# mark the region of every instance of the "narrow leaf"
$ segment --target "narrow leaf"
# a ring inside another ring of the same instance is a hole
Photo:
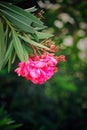
[[[23,48],[21,44],[20,40],[17,35],[15,31],[13,31],[13,43],[16,53],[18,57],[21,61],[25,61],[27,56],[26,55],[24,52]]]
[[[5,17],[13,23],[13,25],[17,26],[20,30],[31,33],[35,33],[34,28],[29,25],[29,23],[24,22],[27,21],[22,18],[21,20],[21,17],[16,14],[13,13],[9,11],[3,10],[0,11],[3,12]]]
[[[12,62],[12,58],[11,53],[8,61],[8,72],[10,72]]]
[[[48,38],[53,37],[53,35],[48,33],[40,32],[36,32],[38,31],[35,32],[39,40],[40,39],[44,39]]]
[[[26,18],[24,19],[28,19],[31,23],[32,22],[36,24],[36,26],[43,28],[43,26],[44,26],[42,21],[39,21],[41,20],[37,18],[32,14],[28,12],[28,13],[22,9],[14,5],[6,3],[7,2],[4,2],[0,3],[0,8],[3,8],[4,10],[8,9],[6,10],[13,12],[15,14],[21,15],[19,16]]]
[[[32,45],[42,48],[46,49],[46,50],[50,51],[51,50],[47,47],[41,44],[34,41],[30,39],[28,38],[30,37],[27,38],[23,36],[19,35],[20,38],[26,42]]]
[[[25,11],[29,13],[33,12],[37,10],[35,7],[33,7],[31,8],[25,9]]]
[[[3,63],[4,56],[5,50],[5,44],[4,40],[5,36],[2,22],[0,20],[0,70],[1,70]]]
[[[25,47],[26,46],[23,46],[24,56],[25,61],[28,61],[28,56],[30,52],[27,51]]]
[[[4,58],[3,67],[6,65],[9,59],[11,54],[12,54],[13,49],[13,45],[11,40],[11,43],[9,45],[9,47],[8,47]]]

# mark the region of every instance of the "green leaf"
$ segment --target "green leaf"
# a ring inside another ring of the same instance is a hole
[[[13,49],[13,45],[12,41],[11,41],[8,48],[7,49],[6,53],[4,58],[3,67],[5,66],[9,59],[11,54],[12,54]]]
[[[10,72],[12,62],[12,58],[11,53],[8,61],[8,72]]]
[[[26,58],[28,54],[29,53],[25,53],[20,41],[20,39],[18,37],[16,32],[14,30],[13,33],[13,45],[15,49],[16,53],[18,57],[21,61],[27,61],[29,59]]]
[[[33,7],[31,8],[25,9],[25,11],[29,13],[33,12],[37,10],[35,7]]]
[[[2,22],[0,20],[0,70],[1,70],[3,63],[4,56],[5,50],[5,44],[4,40],[5,36]]]
[[[38,31],[35,32],[39,40],[40,39],[44,39],[48,38],[53,37],[53,35],[48,33],[40,32],[36,32]]]
[[[20,38],[26,42],[32,45],[36,46],[40,48],[41,48],[45,49],[49,51],[51,50],[47,47],[43,45],[32,40],[28,37],[26,37],[19,35]]]
[[[20,29],[22,31],[28,32],[31,33],[35,33],[35,32],[34,28],[29,25],[29,21],[28,23],[26,22],[27,20],[19,15],[9,11],[3,10],[0,11],[3,12],[5,17],[9,20],[11,20],[9,21],[13,23],[13,25],[14,25]]]
[[[12,64],[13,64],[16,58],[16,52],[14,52],[13,55],[12,60]]]
[[[26,32],[31,32],[32,34],[34,30],[33,30],[32,26],[29,25],[32,24],[32,25],[34,24],[37,25],[35,26],[39,28],[43,28],[46,26],[44,26],[42,21],[39,21],[41,20],[37,18],[32,14],[28,12],[27,12],[20,8],[11,4],[5,3],[6,2],[1,2],[0,5],[0,9],[3,14],[14,24],[21,29],[25,31],[26,29]],[[25,26],[25,30],[24,27],[23,26]],[[16,19],[16,23],[15,21]],[[20,25],[21,23],[21,27]]]
[[[7,129],[7,130],[11,130],[9,129],[13,130],[14,129],[22,126],[22,124],[12,124],[8,126]]]
[[[28,61],[28,56],[30,52],[27,51],[24,45],[23,47],[24,54],[25,60],[26,61]]]

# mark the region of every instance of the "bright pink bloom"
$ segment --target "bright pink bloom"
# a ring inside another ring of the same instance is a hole
[[[18,75],[19,76],[25,77],[27,80],[31,80],[34,84],[42,84],[53,76],[57,69],[56,64],[57,66],[58,61],[58,57],[54,56],[55,55],[51,53],[51,54],[47,52],[43,53],[42,55],[38,56],[29,56],[28,62],[27,63],[25,62],[21,62],[17,65],[20,66],[16,69],[15,70],[15,71]]]

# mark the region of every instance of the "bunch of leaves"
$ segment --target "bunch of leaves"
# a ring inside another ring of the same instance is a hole
[[[3,130],[12,130],[17,128],[21,126],[21,124],[16,124],[14,120],[12,120],[6,111],[5,112],[3,108],[0,108],[0,129]]]
[[[12,64],[15,60],[16,56],[21,60],[19,61],[27,61],[29,53],[32,53],[32,46],[34,46],[38,48],[42,48],[48,50],[49,50],[49,48],[39,43],[43,43],[41,41],[50,37],[52,37],[52,35],[47,33],[44,33],[43,30],[44,29],[46,28],[43,23],[40,19],[41,18],[37,18],[33,13],[35,10],[35,8],[30,8],[26,10],[24,10],[10,3],[2,2],[0,2],[0,70],[8,64],[8,72],[10,69]]]

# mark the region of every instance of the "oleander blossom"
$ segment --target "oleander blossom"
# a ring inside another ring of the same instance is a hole
[[[19,62],[17,70],[16,68],[15,71],[18,75],[19,76],[25,77],[27,80],[31,80],[34,84],[42,84],[51,78],[57,70],[58,70],[56,66],[57,64],[60,60],[60,58],[63,62],[65,58],[64,56],[60,56],[59,58],[53,55],[55,54],[52,53],[44,52],[44,53],[38,56],[34,55],[33,56],[29,56],[28,61],[29,62]]]

